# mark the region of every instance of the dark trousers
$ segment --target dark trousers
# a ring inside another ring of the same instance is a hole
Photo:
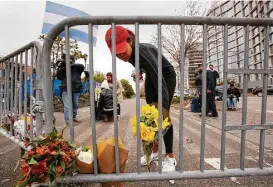
[[[214,94],[212,93],[207,93],[207,105],[206,107],[207,115],[210,110],[212,112],[212,116],[216,117],[217,115],[218,117],[218,113],[216,109],[215,98]]]
[[[213,93],[207,93],[206,98],[206,114],[207,116],[209,112],[212,112],[212,116],[216,117],[217,115],[218,117],[218,113],[216,109],[215,98],[215,97]],[[202,110],[202,95],[199,95],[201,108]]]
[[[149,104],[153,102],[157,102],[158,104],[158,95],[156,89],[151,80],[148,76],[146,76],[145,83],[145,94],[146,102]],[[166,81],[167,88],[169,96],[169,105],[166,109],[169,111],[170,110],[171,102],[172,101],[176,85],[176,75],[174,71],[172,74],[171,72],[168,76],[164,77],[165,83]],[[173,126],[171,125],[163,137],[165,145],[166,151],[166,153],[173,153]],[[161,88],[164,89],[164,88],[165,87]]]

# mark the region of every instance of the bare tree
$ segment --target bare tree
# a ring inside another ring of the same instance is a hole
[[[169,25],[163,30],[161,39],[162,43],[162,46],[163,52],[175,62],[179,64],[180,66],[180,62],[181,34],[181,26],[177,25]],[[185,25],[185,39],[184,41],[185,45],[185,49],[184,54],[186,55],[189,50],[192,50],[197,48],[200,43],[201,37],[202,39],[203,30],[202,26],[198,25]],[[186,1],[183,10],[177,13],[182,16],[205,16],[208,10],[207,5],[208,2],[205,3],[200,1]],[[156,45],[157,45],[157,34],[155,34],[152,39],[152,43]]]

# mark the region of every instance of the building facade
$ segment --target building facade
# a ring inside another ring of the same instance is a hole
[[[238,17],[261,18],[273,18],[273,0],[259,0],[239,1],[229,0],[227,1],[220,1],[212,7],[206,16],[231,17]],[[213,64],[220,75],[220,78],[218,84],[221,84],[223,80],[223,51],[224,47],[223,36],[223,26],[209,26],[208,29],[208,64]],[[244,28],[239,26],[229,26],[228,31],[228,69],[239,69],[244,67]],[[249,42],[249,48],[248,69],[263,69],[264,49],[264,27],[250,27]],[[254,74],[249,75],[249,88],[262,85],[262,75]],[[273,68],[273,27],[271,27],[269,41],[269,68]],[[233,75],[229,74],[227,78],[233,79],[242,89],[243,75]],[[273,84],[271,77],[268,84]]]
[[[190,89],[192,89],[196,87],[195,84],[196,75],[196,71],[198,67],[198,65],[200,65],[202,64],[203,56],[203,50],[202,50],[198,48],[194,50],[189,50],[187,53],[189,63],[188,68],[189,85]],[[201,48],[201,45],[200,46]]]

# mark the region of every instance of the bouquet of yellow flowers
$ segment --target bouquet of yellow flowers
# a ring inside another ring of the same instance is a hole
[[[158,134],[159,128],[158,119],[159,113],[157,109],[154,105],[151,106],[147,104],[143,106],[141,111],[140,118],[140,137],[142,141],[142,143],[143,151],[147,159],[147,163],[150,163],[150,158],[154,144],[154,143],[158,141]],[[137,127],[136,116],[133,116],[130,121],[133,135],[136,136],[136,129]],[[163,134],[164,134],[170,125],[168,117],[167,117],[163,120],[162,124]],[[148,164],[148,169],[150,172],[150,164]]]

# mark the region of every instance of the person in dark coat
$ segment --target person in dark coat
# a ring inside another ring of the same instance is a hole
[[[147,43],[139,43],[139,61],[140,69],[144,70],[146,74],[145,81],[145,97],[147,104],[154,105],[156,106],[158,102],[158,55],[162,56],[162,97],[163,117],[168,117],[169,121],[171,122],[169,115],[170,108],[176,85],[176,74],[173,66],[167,59],[164,55],[158,53],[158,49],[151,44]],[[116,34],[116,56],[124,62],[128,62],[134,66],[136,61],[135,52],[136,48],[135,43],[135,36],[133,32],[121,26],[115,26]],[[166,154],[163,165],[162,170],[164,172],[174,172],[177,164],[173,150],[173,127],[171,124],[169,128],[163,137],[165,145],[166,150]],[[111,33],[112,31],[110,27],[105,34],[105,40],[109,49],[112,50],[112,40]],[[158,149],[154,146],[153,152],[149,161],[154,160],[158,158]],[[141,164],[144,165],[149,164],[145,155],[141,159]]]
[[[109,83],[108,85],[107,81],[103,81],[101,85],[101,91],[98,105],[100,113],[99,116],[100,118],[102,115],[104,123],[105,122],[112,121],[113,119],[113,110],[114,112],[113,105],[113,93],[112,89],[109,88]]]
[[[213,112],[212,113],[211,117],[218,117],[218,113],[216,109],[215,98],[214,100],[215,91],[215,87],[214,76],[212,71],[207,71],[207,79],[206,102],[206,115],[208,116],[209,111]],[[197,71],[198,73],[196,77],[195,84],[197,88],[197,94],[199,95],[201,107],[202,105],[202,73],[203,69],[202,65],[199,65],[199,67]]]
[[[236,110],[237,108],[237,102],[239,101],[239,97],[241,96],[240,90],[239,89],[235,87],[233,83],[231,83],[229,88],[227,90],[227,102],[228,110]]]
[[[209,66],[209,72],[210,70],[213,74],[213,78],[215,87],[216,89],[217,82],[218,77],[219,79],[219,74],[215,69],[214,71],[214,67],[211,63]]]
[[[81,75],[84,71],[84,66],[81,64],[75,64],[75,60],[74,56],[70,56],[71,70],[71,75],[72,85],[71,83],[72,89],[72,95],[73,115],[73,122],[76,124],[80,123],[80,122],[77,118],[78,105],[80,94],[81,96],[82,88]],[[64,106],[64,117],[65,125],[67,125],[69,121],[69,113],[68,108],[69,110],[68,101],[67,85],[66,68],[66,63],[65,58],[66,60],[66,55],[64,54],[61,59],[57,63],[57,79],[61,80],[62,81],[60,87],[62,91],[61,96],[62,94],[62,99]]]

